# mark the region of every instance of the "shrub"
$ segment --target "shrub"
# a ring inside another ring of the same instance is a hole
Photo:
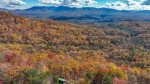
[[[47,78],[48,74],[40,72],[39,71],[35,69],[32,69],[28,71],[27,74],[27,79],[28,79],[30,84],[44,84],[44,80]]]

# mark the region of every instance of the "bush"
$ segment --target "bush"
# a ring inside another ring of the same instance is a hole
[[[91,80],[93,77],[93,73],[89,72],[85,74],[87,75],[86,76],[88,80]]]
[[[103,84],[113,84],[112,81],[113,78],[110,76],[105,76],[103,80]]]
[[[28,71],[27,75],[27,79],[28,79],[30,84],[44,84],[44,80],[47,78],[48,74],[40,72],[39,71],[35,69],[32,69]]]

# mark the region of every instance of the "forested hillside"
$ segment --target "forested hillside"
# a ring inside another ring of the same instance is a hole
[[[66,80],[68,84],[72,83],[79,84],[115,84],[122,84],[126,83],[135,84],[137,83],[142,84],[148,84],[150,81],[150,23],[138,22],[133,22],[107,23],[103,23],[96,25],[80,25],[68,23],[49,20],[33,20],[25,18],[14,16],[10,14],[6,13],[0,12],[0,83],[13,84],[51,84],[49,83],[56,84],[61,78]]]

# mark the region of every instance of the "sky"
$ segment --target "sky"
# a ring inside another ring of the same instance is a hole
[[[116,9],[121,10],[150,10],[150,0],[0,0],[0,8],[16,9],[24,9],[29,8],[35,6],[63,6],[78,7],[96,7],[98,8],[103,7]]]

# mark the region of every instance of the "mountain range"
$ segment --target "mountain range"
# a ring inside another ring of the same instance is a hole
[[[15,15],[19,16],[28,17],[26,18],[42,19],[46,19],[55,20],[71,22],[78,23],[91,23],[108,22],[126,21],[144,21],[149,22],[150,20],[150,16],[149,18],[150,12],[149,10],[131,10],[118,10],[106,8],[95,8],[89,7],[77,8],[73,7],[59,6],[58,7],[54,6],[34,6],[34,7],[22,10],[14,10],[0,9],[0,11],[8,11]]]

